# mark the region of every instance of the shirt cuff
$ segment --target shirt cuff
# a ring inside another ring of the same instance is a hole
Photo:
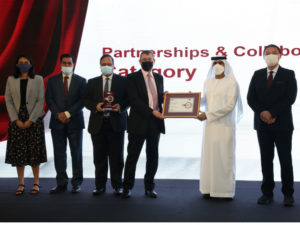
[[[64,112],[67,118],[69,119],[71,116],[71,114],[67,111]]]
[[[206,119],[209,123],[212,119],[213,120],[212,116],[210,112],[205,112],[206,116]]]

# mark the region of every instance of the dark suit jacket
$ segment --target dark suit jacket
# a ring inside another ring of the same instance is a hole
[[[149,107],[149,103],[146,85],[141,69],[139,71],[132,73],[127,76],[128,84],[128,93],[130,105],[130,112],[128,120],[128,133],[131,133],[142,136],[146,136],[147,132],[148,123],[151,116],[153,116],[152,112],[153,110]],[[158,97],[158,101],[160,112],[162,112],[162,108],[164,89],[163,80],[163,76],[153,72],[153,74],[156,84]],[[160,133],[165,133],[165,126],[163,120],[158,120]]]
[[[297,84],[294,71],[283,68],[280,65],[270,88],[267,88],[267,68],[262,69],[255,72],[250,83],[247,98],[249,106],[253,109],[254,113],[254,129],[264,129],[269,128],[275,131],[284,130],[293,130],[292,105],[295,101],[297,93]],[[260,118],[260,113],[265,110],[270,112],[273,118],[276,117],[276,122],[271,125],[264,123]]]
[[[65,125],[70,129],[84,129],[84,123],[83,110],[82,112],[83,106],[83,96],[86,85],[86,79],[78,75],[74,74],[72,76],[71,82],[69,88],[68,96],[66,100],[64,98],[64,90],[63,79],[62,74],[58,74],[58,75],[51,77],[48,81],[46,92],[46,102],[51,112],[50,129],[61,129],[65,128]],[[68,111],[71,115],[70,122],[66,124],[61,123],[58,118],[57,114],[64,111]]]
[[[104,116],[104,112],[98,112],[96,109],[97,104],[104,101],[103,96],[103,80],[102,76],[99,76],[89,80],[85,91],[84,98],[84,106],[91,111],[90,116],[88,128],[89,133],[94,134],[98,133],[101,129],[102,123]],[[112,82],[111,87],[111,91],[114,92],[114,103],[120,104],[120,112],[110,112],[110,120],[112,127],[115,132],[121,132],[127,130],[127,112],[128,104],[127,85],[127,81],[125,77],[122,77],[116,74],[113,74]]]

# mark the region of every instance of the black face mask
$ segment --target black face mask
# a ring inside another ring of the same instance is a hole
[[[147,62],[142,62],[141,65],[142,69],[146,71],[150,71],[153,67],[153,62],[149,61],[145,61]]]

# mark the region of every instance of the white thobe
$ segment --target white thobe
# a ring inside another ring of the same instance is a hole
[[[201,160],[200,183],[200,192],[203,194],[210,194],[211,197],[227,197],[232,198],[235,193],[235,122],[235,106],[237,101],[238,89],[238,85],[234,78],[224,76],[226,77],[220,79],[212,78],[207,80],[204,87],[205,92],[204,99],[207,111],[206,112],[207,120],[205,124]]]

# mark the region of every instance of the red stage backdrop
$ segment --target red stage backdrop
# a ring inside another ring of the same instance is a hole
[[[0,31],[1,35],[0,42],[0,141],[6,140],[9,119],[6,109],[4,96],[6,81],[8,76],[12,75],[14,70],[16,57],[20,54],[26,54],[32,57],[35,68],[35,73],[43,76],[46,87],[48,78],[60,72],[60,67],[59,56],[64,53],[71,53],[76,59],[78,53],[88,4],[88,0],[19,0],[8,0],[10,1],[0,0]]]

